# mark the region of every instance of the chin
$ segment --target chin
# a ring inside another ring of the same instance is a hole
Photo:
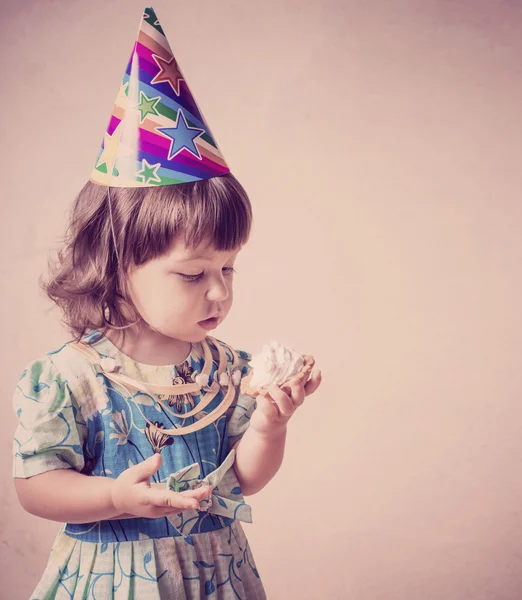
[[[218,327],[208,330],[195,323],[192,329],[181,331],[170,331],[165,329],[161,330],[156,330],[163,335],[170,338],[182,341],[195,343],[200,342],[205,339],[209,335],[213,336]],[[218,326],[221,325],[222,321]]]
[[[176,339],[180,339],[184,341],[195,343],[200,342],[205,339],[207,335],[212,333],[211,331],[207,331],[196,324],[194,333],[187,332],[183,335],[181,335]],[[175,337],[177,336],[172,336]]]
[[[190,331],[186,332],[185,331],[183,335],[181,335],[180,339],[183,339],[187,341],[194,341],[198,339],[202,339],[206,334],[207,333],[204,329],[200,328],[197,324],[196,326],[195,324],[194,331],[190,332]]]
[[[197,341],[193,338],[197,337],[194,334],[190,335],[190,332],[184,332],[173,330],[163,327],[152,327],[152,329],[155,333],[160,335],[165,338],[169,338],[175,340],[185,342],[192,342]]]

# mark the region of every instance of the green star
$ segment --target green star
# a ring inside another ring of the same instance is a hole
[[[157,171],[160,168],[161,164],[159,163],[152,165],[150,165],[146,159],[142,159],[142,169],[136,173],[143,183],[148,184],[150,179],[154,183],[161,183],[161,178],[158,176]]]
[[[140,91],[140,101],[137,107],[140,112],[140,124],[144,119],[149,114],[159,115],[158,110],[157,112],[156,107],[157,103],[161,100],[161,96],[150,98],[142,91]]]

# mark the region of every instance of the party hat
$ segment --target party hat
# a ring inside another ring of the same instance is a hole
[[[222,175],[230,171],[174,57],[166,37],[153,9],[145,8],[136,41],[118,94],[115,101],[107,130],[90,179],[97,184],[118,187],[144,187],[168,185],[202,180]]]

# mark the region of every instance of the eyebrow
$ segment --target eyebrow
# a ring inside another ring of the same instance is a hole
[[[200,255],[193,256],[189,256],[176,259],[174,259],[176,263],[177,262],[188,262],[198,260],[210,260],[210,257],[206,255],[198,254]],[[239,252],[235,252],[230,258],[236,258],[238,253]]]
[[[186,262],[191,261],[204,259],[208,259],[208,257],[204,255],[199,255],[195,256],[192,256],[183,258],[175,259],[177,263],[178,262]]]

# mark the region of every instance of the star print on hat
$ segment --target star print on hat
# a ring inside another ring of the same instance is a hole
[[[166,37],[153,9],[146,7],[141,21],[136,41],[119,91],[114,104],[111,117],[90,179],[95,183],[115,187],[143,187],[167,185],[196,181],[223,175],[230,171],[174,57]]]

